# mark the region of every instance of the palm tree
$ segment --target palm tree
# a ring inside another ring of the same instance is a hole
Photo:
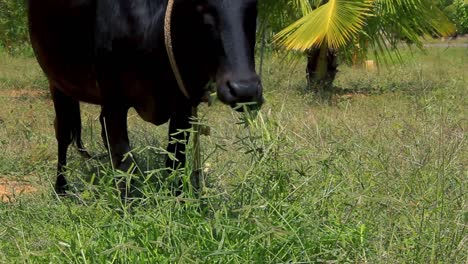
[[[369,51],[373,51],[378,59],[383,58],[382,54],[391,54],[391,51],[398,48],[397,44],[404,40],[408,43],[416,44],[419,48],[424,47],[420,36],[428,34],[438,36],[443,36],[451,34],[455,28],[431,0],[289,0],[284,10],[278,10],[276,5],[269,5],[269,3],[280,2],[276,0],[264,0],[264,5],[268,6],[270,11],[269,15],[270,21],[277,21],[281,23],[295,18],[290,13],[300,14],[301,18],[292,23],[274,36],[274,42],[290,50],[294,50],[307,53],[308,61],[307,71],[309,83],[312,87],[325,89],[331,86],[336,74],[338,55],[346,62],[352,62],[357,63],[365,58]]]

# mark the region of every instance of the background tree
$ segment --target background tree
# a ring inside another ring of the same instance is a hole
[[[422,48],[423,44],[421,37],[426,34],[438,36],[444,36],[454,33],[454,28],[442,11],[430,0],[334,0],[324,1],[290,0],[289,6],[293,8],[302,7],[295,12],[304,14],[301,18],[284,29],[275,36],[275,42],[289,50],[294,50],[307,53],[308,63],[307,69],[309,85],[317,91],[321,89],[329,89],[335,77],[338,64],[338,57],[345,63],[357,63],[364,60],[369,52],[374,52],[379,61],[383,54],[393,54],[390,52],[398,49],[398,45],[402,40]],[[279,10],[270,8],[270,18],[278,18],[277,13],[283,13]],[[265,0],[265,2],[275,2],[275,0]]]
[[[19,50],[23,48],[29,41],[27,26],[26,3],[22,0],[0,0],[0,49],[4,49],[11,53]]]
[[[450,19],[456,26],[457,30],[457,34],[468,34],[468,0],[440,0],[439,6],[447,15]]]

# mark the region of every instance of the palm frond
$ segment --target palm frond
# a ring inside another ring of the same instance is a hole
[[[369,17],[365,26],[361,32],[356,37],[357,41],[361,44],[360,46],[368,50],[372,50],[377,60],[388,58],[393,59],[392,56],[396,55],[398,59],[398,46],[402,42],[410,44],[415,44],[418,48],[423,48],[423,42],[421,36],[427,35],[438,36],[447,36],[455,33],[455,27],[432,0],[376,0],[374,8],[375,16]]]
[[[364,26],[366,17],[371,16],[372,0],[330,0],[329,2],[320,6],[303,17],[277,34],[274,39],[275,42],[292,50],[304,51],[315,46],[317,47],[326,44],[332,48],[339,48],[346,45]]]

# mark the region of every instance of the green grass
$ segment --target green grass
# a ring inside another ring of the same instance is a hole
[[[46,95],[30,95],[10,96],[12,89],[46,90],[46,83],[33,60],[0,57],[0,177],[30,183],[40,191],[32,195],[18,195],[14,203],[0,203],[0,262],[11,263],[251,263],[467,263],[467,153],[466,136],[468,55],[466,49],[430,49],[426,54],[417,53],[410,59],[407,51],[403,52],[404,62],[370,74],[361,69],[342,67],[336,85],[340,88],[366,92],[350,96],[316,97],[305,91],[303,64],[291,65],[275,55],[267,59],[264,75],[267,103],[255,121],[248,127],[239,124],[239,116],[220,104],[201,109],[204,120],[212,129],[212,136],[202,138],[204,156],[210,165],[206,188],[199,200],[188,192],[182,202],[169,194],[166,187],[157,188],[155,182],[162,181],[160,148],[166,145],[166,126],[156,127],[145,123],[132,111],[129,116],[130,135],[140,169],[147,176],[140,176],[142,197],[131,204],[122,204],[115,190],[112,178],[120,173],[113,172],[106,161],[84,161],[74,150],[70,150],[69,178],[77,189],[76,198],[58,199],[53,195],[52,184],[55,179],[56,145],[53,130],[53,107]],[[93,154],[103,154],[97,107],[85,105],[82,110],[85,143]]]

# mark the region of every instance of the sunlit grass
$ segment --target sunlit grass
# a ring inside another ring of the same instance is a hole
[[[465,49],[445,50],[436,49],[424,54],[416,53],[414,61],[405,56],[404,63],[374,72],[342,67],[336,84],[339,88],[364,93],[322,98],[306,92],[303,64],[292,65],[275,56],[268,58],[264,74],[267,103],[255,120],[248,127],[239,124],[242,120],[238,114],[219,104],[201,109],[202,120],[212,128],[211,136],[202,138],[207,175],[206,187],[200,197],[187,193],[181,198],[172,197],[163,177],[160,150],[166,146],[166,126],[156,127],[143,122],[133,110],[129,115],[130,136],[140,170],[138,187],[141,193],[131,204],[123,204],[115,190],[113,178],[120,174],[113,171],[105,158],[100,161],[85,161],[70,148],[69,178],[77,190],[74,198],[58,199],[53,195],[56,155],[56,145],[53,130],[53,107],[47,96],[3,96],[0,90],[0,177],[26,180],[39,188],[38,194],[18,196],[16,203],[0,204],[0,262],[105,263],[412,263],[465,263],[467,259],[467,169],[466,129],[467,55]],[[32,59],[10,59],[0,61],[0,83],[0,89],[10,90],[25,87],[47,90]],[[104,154],[105,150],[100,141],[99,107],[84,105],[82,111],[84,142],[93,154]],[[32,81],[23,76],[34,76]]]

